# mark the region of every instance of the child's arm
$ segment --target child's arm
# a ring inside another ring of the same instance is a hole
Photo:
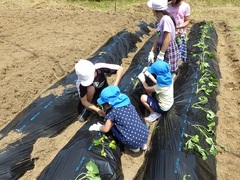
[[[114,124],[109,118],[104,125],[100,127],[100,131],[105,133],[109,132],[109,131],[112,127]]]
[[[144,82],[146,81],[142,82],[144,89],[148,92],[146,93],[151,93],[155,92],[155,88],[154,90],[153,86],[148,86],[146,82]]]

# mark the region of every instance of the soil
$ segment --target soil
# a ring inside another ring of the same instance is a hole
[[[125,12],[109,12],[91,11],[76,4],[68,4],[61,2],[39,0],[35,1],[20,0],[16,1],[8,0],[1,0],[0,14],[0,55],[1,59],[0,70],[0,85],[1,89],[0,102],[0,129],[6,126],[19,113],[36,99],[45,90],[72,71],[75,64],[80,58],[85,59],[89,57],[103,44],[111,37],[124,29],[134,32],[138,30],[137,26],[140,20],[147,22],[153,22],[153,15],[147,7],[145,3],[131,6],[131,8],[126,8]],[[238,169],[240,165],[240,94],[239,90],[240,86],[240,50],[240,33],[239,29],[240,25],[240,17],[239,8],[230,4],[224,5],[208,6],[202,2],[194,3],[189,2],[192,9],[191,14],[191,23],[188,28],[190,29],[193,24],[202,21],[213,21],[215,27],[218,35],[218,56],[220,60],[219,64],[222,76],[220,80],[220,94],[216,97],[220,108],[217,114],[219,121],[217,128],[217,142],[227,147],[228,151],[221,150],[216,157],[217,163],[217,178],[220,180],[235,180],[239,179],[240,173]],[[35,144],[31,156],[38,159],[35,163],[35,168],[26,172],[20,179],[24,180],[32,179],[36,179],[41,172],[72,137],[83,124],[83,123],[76,121],[67,128],[64,132],[53,138],[41,138]],[[136,155],[126,150],[121,157],[124,176],[126,180],[133,179],[144,160],[144,153]],[[20,140],[23,135],[10,132],[8,136],[1,141],[1,148],[7,145],[8,143],[17,139]],[[130,53],[124,62],[123,67],[128,68],[134,53]],[[149,37],[146,35],[142,37],[142,42],[136,45],[140,48]],[[152,34],[155,29],[151,29]]]

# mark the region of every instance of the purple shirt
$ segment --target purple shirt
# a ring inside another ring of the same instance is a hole
[[[174,23],[171,18],[170,16],[166,15],[164,15],[161,19],[160,21],[157,25],[157,31],[158,35],[160,35],[158,40],[158,44],[159,42],[160,46],[162,46],[164,38],[164,32],[170,32],[171,34],[171,41],[175,40],[175,27]]]

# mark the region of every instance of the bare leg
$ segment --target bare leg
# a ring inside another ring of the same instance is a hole
[[[150,112],[150,113],[154,112],[152,108],[151,108],[147,102],[147,99],[148,95],[144,94],[140,96],[142,97],[140,99],[143,104]]]

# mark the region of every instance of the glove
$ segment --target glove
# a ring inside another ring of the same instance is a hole
[[[147,71],[147,67],[144,67],[142,73],[143,71],[144,75],[149,76],[151,74]]]
[[[140,81],[143,82],[145,81],[145,76],[143,72],[142,72],[137,76]]]
[[[157,57],[157,61],[162,60],[163,62],[164,59],[164,55],[166,54],[160,51],[158,56]]]
[[[155,57],[154,52],[151,51],[149,54],[148,58],[148,62],[149,62],[153,63],[154,61],[154,55]]]
[[[97,124],[94,124],[89,127],[89,131],[100,131],[100,127],[103,125],[98,122]]]

